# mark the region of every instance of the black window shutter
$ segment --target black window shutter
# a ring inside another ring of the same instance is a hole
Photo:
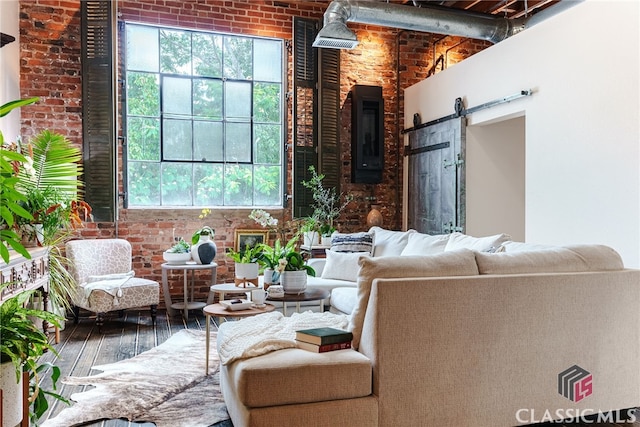
[[[293,216],[298,218],[311,215],[313,211],[310,207],[313,202],[311,191],[303,186],[300,182],[310,179],[309,166],[317,167],[316,149],[317,145],[317,85],[317,51],[312,45],[318,30],[318,24],[316,20],[294,17],[293,24],[293,58],[294,70],[293,95],[293,175],[292,180],[293,186]]]
[[[115,2],[86,0],[81,2],[82,61],[83,149],[83,160],[85,191],[85,201],[90,204],[93,210],[94,220],[110,222],[115,220],[116,193],[115,184],[116,145],[115,140],[115,119],[114,70],[113,57]]]
[[[340,174],[341,170],[340,157],[339,115],[340,109],[340,49],[319,49],[319,99],[319,149],[318,153],[319,157],[318,163],[320,173],[325,175],[323,183],[326,188],[335,187],[338,195],[340,191]]]
[[[340,83],[340,50],[312,48],[312,44],[318,31],[319,25],[318,21],[302,18],[293,18],[294,31],[293,54],[294,71],[293,124],[294,133],[293,152],[293,217],[302,217],[311,215],[312,193],[300,183],[310,179],[309,166],[314,166],[318,172],[325,175],[324,183],[326,187],[335,187],[339,193],[340,174],[339,113]]]

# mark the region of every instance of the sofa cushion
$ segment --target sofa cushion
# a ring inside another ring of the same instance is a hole
[[[331,292],[331,312],[338,313],[351,314],[355,307],[357,300],[357,288],[353,287],[348,288],[344,287],[342,288],[334,288]]]
[[[342,233],[333,233],[331,240],[331,250],[335,252],[366,252],[370,254],[373,252],[374,237],[373,233],[365,232],[359,232],[355,233],[350,233],[346,234]]]
[[[358,348],[367,307],[374,279],[379,278],[435,277],[442,276],[462,276],[479,275],[473,250],[465,249],[426,256],[407,256],[361,257],[358,262],[360,266],[358,281],[357,301],[351,316],[349,327],[354,336],[352,343],[354,348]]]
[[[361,397],[371,395],[372,371],[370,360],[362,354],[353,350],[342,350],[323,353],[317,353],[295,348],[281,350],[256,357],[237,361],[224,367],[227,371],[227,375],[238,399],[247,407],[264,407],[291,404],[326,401]]]
[[[505,252],[492,254],[479,252],[475,253],[477,263],[480,274],[516,274],[599,271],[620,270],[624,268],[622,259],[616,251],[609,247],[602,245],[573,245],[549,249],[530,251]]]
[[[374,257],[387,256],[399,256],[407,244],[409,235],[416,232],[415,230],[401,231],[393,231],[384,229],[380,227],[375,226],[370,228],[369,232],[374,233],[374,248],[373,255]]]
[[[417,232],[409,234],[407,244],[400,254],[401,256],[424,255],[429,255],[443,252],[449,239],[449,235],[430,235]]]
[[[504,234],[500,234],[483,237],[475,237],[463,234],[464,233],[455,232],[450,235],[444,251],[449,251],[464,248],[476,251],[487,252],[494,252],[505,242],[511,240],[511,236]]]
[[[358,259],[362,256],[370,256],[368,252],[352,252],[354,253],[337,252],[333,250],[326,250],[326,263],[322,271],[322,279],[333,279],[357,282],[358,270],[359,270]]]

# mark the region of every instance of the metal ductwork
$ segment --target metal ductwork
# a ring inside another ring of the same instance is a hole
[[[485,40],[495,43],[499,42],[515,34],[524,29],[526,19],[510,19],[449,9],[428,6],[414,7],[384,2],[348,0],[334,0],[329,5],[324,15],[324,25],[318,34],[313,44],[314,47],[321,47],[343,49],[354,49],[358,43],[355,33],[346,26],[347,21],[423,32],[459,36]]]

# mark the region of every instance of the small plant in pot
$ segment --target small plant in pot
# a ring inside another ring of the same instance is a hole
[[[183,264],[191,259],[190,246],[187,242],[181,239],[176,243],[163,253],[163,258],[167,263],[172,264]]]
[[[252,246],[247,244],[244,249],[238,251],[231,249],[228,250],[226,255],[235,261],[235,281],[237,286],[250,283],[256,286],[258,285],[259,266],[258,261],[262,253],[261,245],[256,245]]]
[[[315,277],[315,271],[311,266],[307,265],[304,256],[295,250],[295,247],[289,247],[285,252],[283,258],[280,259],[279,264],[276,271],[280,273],[280,282],[286,294],[298,294],[306,291],[307,281],[307,275]]]

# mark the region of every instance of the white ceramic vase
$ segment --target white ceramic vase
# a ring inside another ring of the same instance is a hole
[[[297,294],[301,293],[305,291],[307,286],[307,274],[306,270],[302,270],[298,271],[285,271],[281,273],[280,278],[280,282],[286,294]]]
[[[184,253],[174,253],[165,251],[163,254],[163,258],[167,264],[177,265],[181,265],[186,263],[186,262],[191,260],[191,253],[188,252]]]
[[[319,245],[319,233],[314,231],[309,231],[311,232],[304,232],[303,237],[303,242],[305,246],[310,247]]]
[[[217,252],[217,248],[215,244],[211,239],[211,235],[200,235],[199,240],[196,244],[191,247],[191,255],[194,261],[198,264],[208,264],[212,263],[215,257]]]
[[[16,374],[15,367],[11,361],[0,364],[0,388],[2,391],[2,427],[11,427],[16,426],[21,423],[22,419],[23,400],[22,389],[22,374],[17,383],[16,378]]]
[[[275,270],[274,270],[270,268],[266,268],[263,273],[264,277],[264,284],[268,285],[279,284],[280,280],[280,276],[279,274],[275,274]],[[274,279],[274,276],[278,276],[276,277]]]
[[[252,280],[258,278],[259,272],[259,267],[258,263],[235,263],[235,277],[238,279],[245,279]]]

